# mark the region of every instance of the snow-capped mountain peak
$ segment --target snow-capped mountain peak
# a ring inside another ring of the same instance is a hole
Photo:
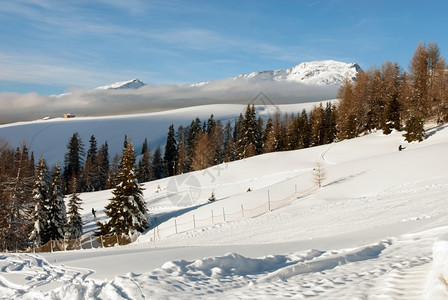
[[[234,78],[236,80],[244,79],[256,82],[263,81],[286,81],[299,82],[312,85],[337,85],[342,83],[345,78],[348,78],[354,80],[357,74],[361,69],[359,65],[355,63],[348,63],[331,60],[326,60],[320,61],[305,62],[291,68],[275,70],[275,71],[270,70],[258,72],[253,72],[249,74],[241,74]]]
[[[142,82],[138,79],[132,79],[132,80],[114,83],[109,85],[101,86],[94,89],[98,90],[102,90],[119,89],[137,89],[145,85],[146,84]]]

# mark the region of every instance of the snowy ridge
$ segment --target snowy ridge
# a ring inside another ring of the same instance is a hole
[[[361,69],[357,63],[348,63],[331,60],[325,60],[319,61],[304,62],[292,68],[275,70],[268,70],[246,74],[241,74],[231,79],[236,81],[247,80],[250,82],[260,82],[273,81],[280,82],[284,81],[289,82],[298,82],[309,85],[323,86],[330,85],[339,85],[347,78],[350,80],[355,80],[357,74]],[[207,85],[214,81],[206,81],[196,83],[189,85],[192,87],[202,87]]]
[[[146,84],[142,82],[138,79],[133,79],[127,81],[119,82],[108,85],[102,86],[95,88],[95,90],[105,90],[124,89],[137,89],[145,85]]]
[[[359,65],[355,63],[347,63],[330,60],[325,60],[323,61],[319,61],[305,62],[291,68],[271,71],[254,72],[246,75],[242,74],[234,78],[235,80],[242,79],[247,79],[251,81],[290,81],[313,85],[337,85],[342,83],[344,79],[354,80],[357,74],[361,69]]]

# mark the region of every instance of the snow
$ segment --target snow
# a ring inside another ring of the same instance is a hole
[[[291,68],[272,71],[252,72],[254,73],[238,75],[235,79],[236,80],[246,79],[252,81],[293,81],[311,85],[337,85],[342,83],[345,79],[354,80],[357,74],[361,69],[357,63],[347,63],[330,60],[325,60],[323,61],[319,61],[305,62]]]
[[[354,139],[302,150],[267,154],[217,166],[205,170],[145,183],[144,197],[153,222],[158,228],[140,236],[135,243],[125,246],[34,254],[0,253],[0,295],[4,298],[45,299],[174,299],[194,297],[200,299],[281,299],[285,298],[350,299],[446,299],[448,294],[448,236],[446,196],[448,191],[448,156],[448,125],[427,128],[428,138],[420,143],[406,143],[399,131],[386,136],[380,131]],[[83,216],[85,238],[89,237],[96,229],[95,222],[105,220],[104,207],[113,194],[107,191],[80,194],[84,204]],[[327,174],[321,189],[313,188],[312,172],[317,161],[323,164]],[[32,128],[52,121],[36,121],[25,126],[1,127],[0,134],[14,128],[15,135],[42,130]],[[158,120],[163,123],[169,119],[178,121],[181,115],[191,122],[192,111],[183,110],[176,115],[174,111]],[[102,118],[111,127],[116,122],[130,122],[134,117]],[[65,138],[63,129],[51,133],[61,140]],[[183,226],[182,233],[170,234],[175,225]],[[216,196],[215,202],[206,201],[213,191]],[[97,209],[97,218],[92,218],[91,208]],[[53,123],[83,124],[58,120]],[[259,212],[257,217],[250,218],[250,212]],[[397,151],[400,144],[407,147],[404,151]],[[165,134],[168,126],[162,126],[161,134]],[[91,129],[101,123],[89,123]],[[233,116],[233,108],[229,108],[228,114]],[[224,222],[223,211],[229,217]]]
[[[48,120],[39,120],[28,122],[20,122],[0,125],[0,137],[10,141],[12,145],[19,146],[25,141],[37,159],[42,154],[50,166],[58,162],[63,163],[64,155],[67,151],[66,145],[74,133],[78,132],[86,148],[92,133],[95,137],[98,145],[108,142],[110,158],[112,159],[116,153],[121,154],[125,135],[132,140],[136,152],[140,153],[144,139],[148,138],[149,146],[153,152],[158,145],[164,145],[170,124],[174,124],[176,131],[179,125],[188,126],[197,116],[204,122],[213,114],[217,120],[223,120],[223,126],[228,119],[232,121],[238,117],[240,113],[244,113],[247,105],[233,104],[214,104],[158,112],[102,117],[79,117],[67,119],[59,118]],[[273,106],[261,105],[256,102],[259,115],[266,117],[273,116],[277,107],[283,112],[296,113],[304,109],[311,109],[315,103],[294,104]]]
[[[102,86],[95,88],[95,90],[101,90],[120,89],[137,89],[143,86],[145,86],[145,84],[138,79],[133,79],[128,81],[118,82],[113,84]]]

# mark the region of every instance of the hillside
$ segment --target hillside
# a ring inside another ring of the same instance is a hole
[[[233,120],[246,110],[246,105],[230,104],[218,104],[216,105],[205,105],[151,113],[102,117],[78,117],[70,119],[56,118],[48,120],[41,120],[0,125],[0,137],[7,140],[16,147],[21,145],[23,141],[27,142],[29,149],[34,152],[35,157],[44,156],[49,164],[63,163],[64,156],[67,151],[66,145],[73,133],[78,132],[86,147],[91,135],[95,135],[99,146],[107,140],[109,147],[109,152],[112,160],[115,153],[121,153],[124,138],[125,134],[132,140],[138,153],[141,149],[142,143],[146,137],[153,152],[158,145],[164,146],[169,125],[174,124],[176,130],[179,125],[188,126],[197,116],[203,121],[207,120],[212,114],[224,124],[228,120]],[[257,113],[263,117],[273,116],[277,107],[284,113],[296,113],[304,109],[310,110],[316,103],[271,106],[256,101],[257,107]]]
[[[158,231],[150,230],[131,245],[112,248],[62,252],[35,255],[3,254],[1,260],[3,271],[1,278],[3,296],[10,297],[18,296],[48,298],[58,299],[63,298],[145,298],[172,299],[189,297],[230,299],[245,298],[260,298],[315,297],[321,299],[372,298],[407,299],[445,299],[448,293],[439,278],[446,275],[444,263],[448,257],[446,214],[446,200],[448,173],[441,167],[448,164],[448,126],[428,128],[428,138],[421,143],[405,143],[400,132],[384,135],[380,132],[328,145],[301,150],[267,154],[172,178],[146,183],[144,195],[152,217],[157,217]],[[91,207],[98,209],[98,219],[105,218],[102,209],[111,196],[111,191],[80,194],[85,208],[83,215],[85,234],[90,235],[95,229],[94,220],[90,212]],[[312,173],[316,160],[324,164],[327,176],[321,189],[313,189]],[[168,232],[177,225],[186,227],[183,233],[173,234]],[[263,207],[258,217],[250,218],[247,213]],[[215,192],[217,200],[206,205],[211,190]],[[397,148],[401,144],[407,148],[399,153]],[[40,274],[38,280],[27,274]],[[224,210],[228,220],[220,219]],[[267,212],[268,203],[275,208]]]

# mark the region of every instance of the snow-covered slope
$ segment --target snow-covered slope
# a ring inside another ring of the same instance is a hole
[[[267,154],[145,184],[144,196],[152,217],[157,217],[158,230],[150,230],[132,245],[103,249],[94,249],[38,254],[1,253],[0,295],[4,298],[47,299],[177,299],[182,298],[213,299],[301,299],[313,297],[317,299],[444,299],[448,296],[447,286],[448,236],[446,196],[448,192],[448,173],[443,166],[448,165],[448,126],[428,128],[428,138],[421,143],[404,143],[401,131],[386,135],[378,132],[355,139],[303,150]],[[85,235],[93,234],[96,221],[105,219],[103,208],[111,197],[111,191],[81,194]],[[324,164],[327,175],[321,190],[310,190],[316,160]],[[177,197],[193,191],[187,181],[195,181],[195,202],[188,206],[177,202]],[[244,213],[279,203],[284,204],[253,219]],[[185,232],[166,236],[163,229],[170,226],[191,227]],[[206,203],[212,189],[218,199],[212,203]],[[98,210],[96,219],[89,213],[92,207]],[[398,144],[406,145],[406,150],[398,152]],[[294,197],[286,202],[282,201],[288,194]],[[224,210],[228,220],[220,218]]]
[[[142,82],[138,79],[132,79],[132,80],[114,83],[109,85],[101,86],[94,89],[97,90],[107,90],[126,89],[137,89],[145,85],[146,84]]]
[[[360,69],[359,65],[355,63],[347,63],[330,60],[325,60],[323,61],[319,61],[305,62],[291,68],[272,71],[268,70],[269,71],[255,72],[245,75],[243,74],[238,76],[234,79],[247,79],[253,81],[291,81],[314,85],[337,85],[342,83],[344,79],[354,80]]]

